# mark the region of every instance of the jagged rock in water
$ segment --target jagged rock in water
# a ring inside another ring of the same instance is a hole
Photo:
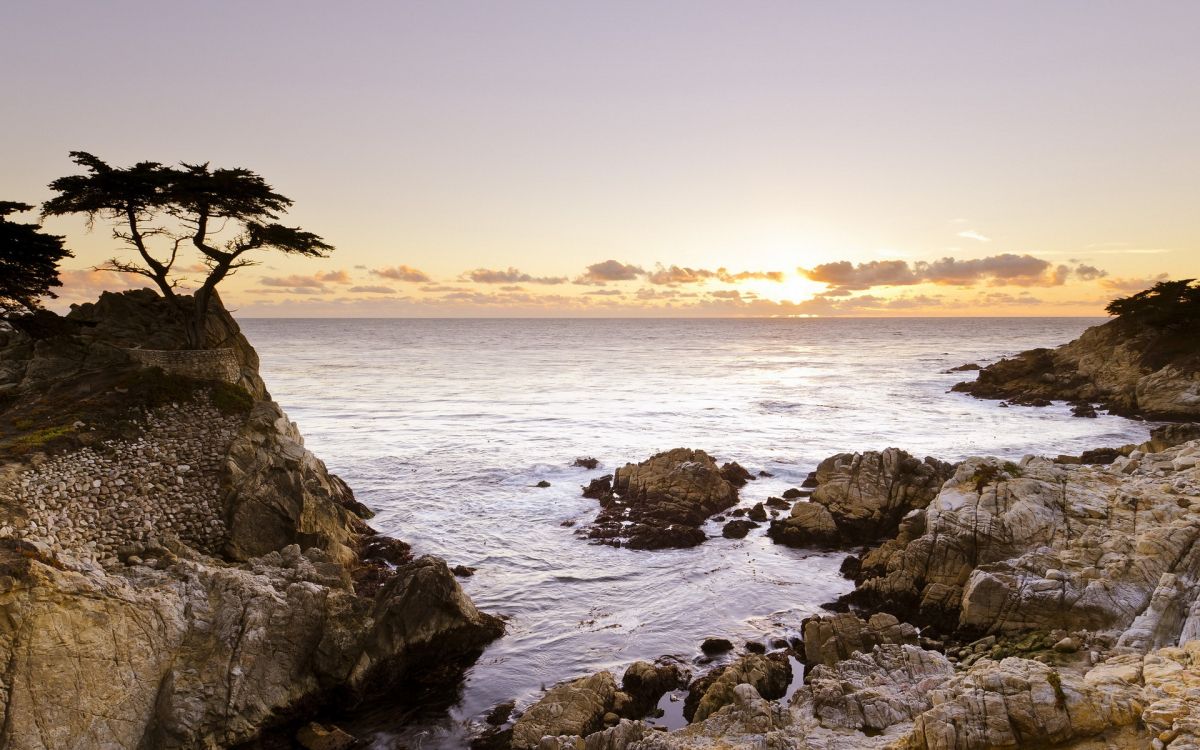
[[[680,687],[686,679],[686,674],[676,664],[658,663],[638,661],[628,667],[622,677],[621,690],[630,697],[630,703],[624,714],[630,718],[639,718],[648,714],[666,692]]]
[[[520,717],[513,727],[512,746],[513,750],[531,750],[538,747],[543,737],[557,737],[561,735],[584,736],[602,729],[604,715],[612,710],[617,689],[616,683],[609,672],[599,673],[560,684],[552,688]]]
[[[737,487],[725,477],[715,461],[701,450],[677,449],[655,455],[640,464],[627,464],[615,471],[611,490],[600,497],[602,509],[587,534],[591,539],[641,549],[696,546],[706,538],[700,526],[707,518],[737,504]],[[585,492],[585,496],[595,496],[602,489],[595,479]]]
[[[733,701],[735,687],[744,684],[751,685],[762,697],[772,700],[782,697],[791,683],[792,675],[790,662],[784,653],[773,653],[768,655],[749,654],[728,665],[717,668],[692,683],[684,707],[684,716],[690,721],[701,721]]]
[[[816,487],[809,503],[795,503],[788,518],[772,522],[769,536],[778,543],[796,546],[865,544],[894,533],[901,518],[912,510],[923,508],[936,496],[944,481],[952,475],[954,466],[930,457],[922,461],[899,449],[889,448],[881,452],[851,453],[837,454],[822,461],[815,473]]]

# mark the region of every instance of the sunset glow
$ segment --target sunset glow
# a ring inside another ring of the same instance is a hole
[[[242,22],[219,26],[205,9],[134,3],[139,24],[150,30],[137,45],[110,45],[126,12],[71,2],[70,27],[52,23],[62,11],[46,3],[15,8],[0,58],[13,71],[10,100],[40,103],[9,124],[15,149],[0,177],[4,197],[35,203],[49,196],[42,186],[73,169],[67,151],[86,148],[113,163],[201,161],[256,170],[296,203],[285,219],[318,233],[337,248],[328,260],[272,256],[223,283],[223,296],[249,316],[1098,315],[1113,294],[1143,287],[1157,278],[1200,276],[1196,131],[1200,131],[1196,5],[1164,2],[1150,12],[1132,5],[926,3],[920,12],[893,4],[834,5],[767,3],[748,13],[722,3],[361,5],[352,14],[320,4],[265,3],[230,9]],[[1037,276],[882,277],[853,289],[807,277],[804,270],[835,263],[983,264],[1011,256],[1042,263]],[[74,249],[59,307],[141,281],[90,272],[117,249],[106,227],[57,216],[46,223]],[[119,104],[94,80],[112,80],[136,64],[145,95]],[[637,270],[620,279],[589,277],[589,268],[609,261]],[[315,34],[328,41],[321,56],[294,41]],[[224,39],[222,56],[205,52],[214,34]],[[245,71],[267,69],[270,86]],[[191,60],[212,58],[202,73]]]

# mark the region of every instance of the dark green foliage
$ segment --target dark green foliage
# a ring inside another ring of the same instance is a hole
[[[1156,328],[1194,326],[1200,323],[1200,286],[1196,286],[1194,278],[1159,282],[1149,289],[1130,296],[1113,300],[1106,308],[1107,312],[1124,320]]]
[[[245,389],[238,385],[222,382],[212,384],[210,395],[211,401],[216,408],[223,413],[229,415],[249,413],[254,403],[254,399]]]
[[[334,248],[317,235],[276,221],[292,204],[291,200],[275,191],[261,176],[245,168],[213,169],[206,163],[168,166],[155,162],[142,162],[126,168],[114,168],[88,152],[71,152],[71,159],[88,173],[56,179],[49,187],[59,193],[43,205],[45,215],[80,213],[114,223],[113,237],[136,250],[140,260],[131,262],[112,257],[103,269],[136,274],[152,279],[166,298],[183,306],[175,291],[181,280],[174,269],[182,249],[191,246],[207,269],[207,276],[194,292],[187,328],[188,342],[194,348],[203,348],[206,315],[218,283],[238,269],[258,263],[246,255],[264,249],[311,257],[326,257]]]
[[[14,222],[6,218],[9,214],[31,210],[31,205],[0,200],[0,313],[9,313],[18,309],[33,311],[39,309],[41,297],[56,298],[52,288],[60,286],[58,266],[60,261],[72,255],[64,246],[62,237],[41,232],[40,225]]]

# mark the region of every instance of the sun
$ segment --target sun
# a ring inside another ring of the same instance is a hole
[[[752,291],[760,297],[775,302],[798,302],[810,299],[827,288],[826,284],[813,281],[795,272],[785,274],[783,281],[779,282],[760,280],[745,281],[743,288],[747,291]]]

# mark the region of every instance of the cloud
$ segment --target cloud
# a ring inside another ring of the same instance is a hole
[[[1104,288],[1114,292],[1129,293],[1134,293],[1142,291],[1151,287],[1158,282],[1169,279],[1169,274],[1163,273],[1154,276],[1130,278],[1105,278],[1100,281],[1100,285]]]
[[[45,305],[56,309],[64,306],[68,303],[93,301],[104,291],[121,291],[151,287],[153,283],[148,279],[138,275],[88,269],[62,269],[58,275],[63,287],[53,289],[59,300],[49,299],[42,301]]]
[[[258,282],[264,286],[275,287],[306,288],[324,291],[325,287],[324,281],[316,276],[291,275],[284,277],[261,277]]]
[[[905,286],[925,283],[966,287],[985,282],[993,286],[1056,286],[1064,284],[1073,273],[1087,281],[1106,274],[1103,270],[1088,266],[1081,266],[1074,271],[1066,265],[1055,266],[1048,261],[1026,254],[1006,253],[977,259],[961,260],[952,257],[945,257],[931,262],[919,261],[910,264],[903,260],[872,261],[855,265],[846,260],[818,265],[811,269],[797,269],[801,274],[812,280],[828,284],[844,296],[848,292],[888,286]]]
[[[778,271],[745,271],[733,273],[724,267],[713,270],[685,267],[674,265],[666,267],[660,265],[646,277],[652,284],[669,286],[681,284],[703,283],[714,279],[726,283],[737,283],[751,279],[783,282],[783,273]]]
[[[398,281],[423,283],[431,281],[431,278],[425,273],[417,269],[404,265],[378,269],[373,269],[370,273],[386,278]]]
[[[984,243],[991,242],[992,239],[978,232],[971,230],[965,230],[957,233],[958,238],[959,237],[970,239]]]
[[[432,293],[463,292],[467,292],[471,291],[470,288],[458,286],[438,284],[435,284],[421,287],[421,292]]]
[[[534,277],[513,267],[503,270],[498,270],[479,268],[466,272],[462,275],[461,280],[487,284],[504,284],[527,283],[554,285],[565,283],[568,279],[564,277]]]
[[[634,280],[638,277],[646,273],[643,268],[630,264],[625,264],[612,259],[598,263],[589,265],[584,273],[575,279],[573,283],[580,284],[603,285],[609,282]]]
[[[348,272],[344,270],[337,270],[335,271],[322,272],[315,274],[315,278],[320,281],[325,282],[339,284],[347,284],[353,282]]]
[[[704,269],[695,269],[688,267],[681,267],[674,265],[667,267],[659,265],[656,270],[648,275],[648,281],[653,284],[660,285],[666,285],[700,283],[716,277],[716,272]]]
[[[396,292],[393,288],[385,286],[371,285],[362,285],[360,286],[352,286],[347,291],[354,293],[389,294]]]
[[[907,261],[899,260],[871,261],[855,265],[848,261],[839,261],[817,265],[811,269],[797,269],[799,273],[814,281],[825,283],[844,290],[863,290],[878,286],[897,286],[921,283],[922,279],[911,269]]]
[[[594,290],[586,292],[583,294],[595,296],[620,296],[624,294],[621,290],[611,289],[604,289],[602,290]]]
[[[1108,275],[1107,271],[1085,264],[1079,264],[1075,270],[1075,275],[1082,280],[1089,281],[1099,279]]]
[[[777,282],[782,282],[784,277],[783,271],[743,271],[735,274],[728,272],[726,268],[722,267],[716,271],[718,279],[727,283],[735,283],[747,280],[763,280]]]

